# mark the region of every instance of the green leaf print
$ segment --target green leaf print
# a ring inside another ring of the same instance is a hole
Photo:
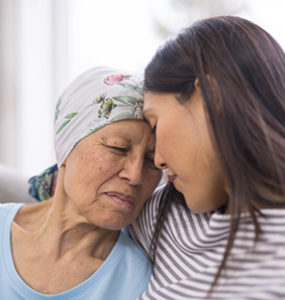
[[[144,96],[143,89],[139,88],[141,87],[136,87],[135,90],[138,91],[136,92],[142,96]]]
[[[57,103],[55,112],[54,123],[55,123],[58,117],[60,110],[59,108],[61,104],[61,99],[60,97]]]
[[[137,98],[129,96],[120,96],[116,97],[113,97],[114,100],[121,102],[121,103],[130,104],[134,105],[138,100]]]
[[[112,119],[111,118],[110,123],[112,122],[121,120],[126,119],[132,119],[136,118],[132,115],[134,114],[128,113],[122,113],[120,114]]]
[[[65,127],[71,120],[70,118],[69,120],[65,121],[60,127],[57,131],[56,134],[57,134],[62,131]]]
[[[137,90],[136,89],[137,86],[132,84],[124,83],[120,83],[118,84],[127,89],[133,90]]]
[[[142,88],[141,88],[137,85],[125,83],[121,83],[118,85],[120,85],[125,88],[128,89],[136,91],[136,92],[142,96],[143,96],[143,92]]]
[[[79,113],[72,113],[68,115],[64,118],[71,119],[77,115]]]

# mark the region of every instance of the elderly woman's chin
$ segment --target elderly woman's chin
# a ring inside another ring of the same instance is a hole
[[[96,198],[93,202],[90,201],[91,204],[87,206],[85,205],[80,205],[76,206],[76,211],[85,219],[88,224],[97,226],[102,229],[114,231],[119,230],[127,225],[131,224],[138,216],[141,210],[147,199],[148,198],[132,198],[132,201],[129,200],[130,196],[129,195],[126,201],[126,195],[113,192],[106,192]]]
[[[80,216],[86,218],[87,222],[103,229],[114,230],[118,230],[134,221],[139,214],[144,204],[159,182],[161,178],[161,171],[154,166],[153,158],[155,141],[148,124],[141,120],[124,120],[110,124],[88,136],[78,143],[64,162],[59,172],[57,191],[55,196],[59,198],[64,199],[65,205],[72,204],[71,206],[75,208],[75,212]]]
[[[89,213],[85,214],[86,221],[90,224],[92,224],[106,230],[115,231],[119,230],[127,225],[131,224],[138,216],[140,211],[141,211],[142,205],[140,205],[138,209],[134,210],[130,210],[128,213],[124,213],[122,210],[118,209],[114,209],[111,207],[107,207],[103,209],[99,208],[98,208],[97,212],[93,213],[91,210]],[[98,216],[94,217],[94,215],[95,214]]]

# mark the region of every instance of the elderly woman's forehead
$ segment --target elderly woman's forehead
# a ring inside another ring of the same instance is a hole
[[[127,120],[121,120],[110,124],[104,127],[103,127],[99,130],[96,132],[103,134],[107,131],[116,135],[121,135],[123,136],[129,134],[140,134],[138,133],[145,134],[147,131],[151,129],[149,125],[143,120],[129,119],[125,119]]]
[[[147,146],[148,150],[149,151],[153,150],[155,146],[155,138],[153,134],[151,134],[151,127],[142,120],[125,120],[113,123],[103,127],[99,130],[90,135],[96,140],[108,143],[108,142],[112,142],[117,140],[125,141],[132,144],[139,145],[143,145]]]

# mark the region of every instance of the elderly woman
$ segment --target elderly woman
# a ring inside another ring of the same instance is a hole
[[[151,270],[147,266],[145,257],[122,228],[136,219],[146,201],[157,185],[161,177],[161,172],[153,165],[154,145],[154,137],[150,132],[150,127],[142,119],[142,93],[140,83],[136,77],[116,70],[101,67],[90,70],[79,77],[68,87],[58,102],[55,115],[55,146],[57,157],[58,173],[57,184],[54,196],[46,201],[31,205],[13,203],[0,205],[0,291],[1,299],[123,299],[121,300],[136,299],[147,287]],[[50,179],[49,174],[44,174],[45,178]]]

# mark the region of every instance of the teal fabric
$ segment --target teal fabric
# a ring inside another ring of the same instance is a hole
[[[128,236],[126,232],[122,230],[118,240],[112,251],[99,269],[88,279],[79,285],[65,292],[55,295],[46,295],[38,293],[32,289],[21,279],[16,270],[13,261],[11,250],[11,242],[10,238],[11,232],[11,225],[15,216],[20,208],[23,204],[8,203],[6,204],[0,204],[0,300],[37,299],[37,300],[46,299],[51,299],[56,300],[63,299],[76,300],[74,299],[87,300],[135,300],[140,294],[146,290],[151,274],[151,268],[147,266],[147,261],[144,255],[132,240]]]
[[[49,199],[54,193],[56,185],[57,180],[58,170],[57,164],[56,164],[51,167],[47,169],[41,174],[37,176],[35,176],[29,179],[30,188],[29,189],[29,193],[31,196],[39,201],[43,201]]]

